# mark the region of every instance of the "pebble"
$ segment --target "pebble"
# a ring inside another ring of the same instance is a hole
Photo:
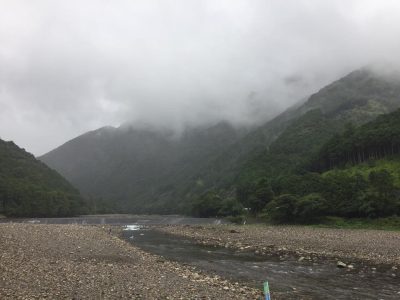
[[[259,295],[259,290],[225,280],[217,276],[208,275],[198,271],[194,271],[194,268],[166,260],[158,256],[143,251],[114,236],[117,232],[109,233],[109,227],[84,226],[74,225],[0,224],[0,236],[3,240],[0,244],[0,299],[100,299],[169,299],[257,299]]]

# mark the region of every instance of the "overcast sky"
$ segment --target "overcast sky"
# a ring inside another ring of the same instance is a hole
[[[78,135],[105,125],[117,126],[126,121],[179,128],[186,124],[195,125],[226,119],[241,124],[260,122],[355,68],[377,61],[391,61],[400,54],[400,1],[376,1],[266,0],[220,1],[192,0],[170,1],[135,0],[36,1],[0,0],[0,138],[13,141],[36,155],[42,154]]]

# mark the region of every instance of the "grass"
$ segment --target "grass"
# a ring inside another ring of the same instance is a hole
[[[375,229],[379,230],[400,231],[400,217],[394,216],[393,217],[381,218],[374,219],[358,218],[347,219],[338,217],[327,217],[318,224],[310,225],[314,227],[331,228],[356,229]]]
[[[396,216],[381,218],[374,219],[362,218],[352,218],[330,217],[326,217],[320,220],[320,222],[316,224],[296,224],[292,223],[287,225],[309,226],[313,227],[322,228],[329,228],[352,229],[364,229],[381,230],[396,231],[400,231],[400,217]],[[229,217],[225,219],[235,224],[239,225],[243,225],[243,221],[246,220],[246,226],[251,225],[258,225],[262,224],[267,225],[275,225],[277,223],[269,222],[264,218],[258,218],[246,215],[248,216]]]

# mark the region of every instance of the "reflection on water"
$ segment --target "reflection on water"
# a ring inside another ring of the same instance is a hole
[[[125,231],[134,231],[139,230],[143,227],[142,226],[135,224],[133,225],[125,225],[123,229]]]
[[[388,266],[379,266],[375,271],[370,267],[357,264],[354,270],[337,268],[334,261],[317,262],[307,261],[299,261],[294,258],[287,257],[282,259],[278,256],[265,257],[257,256],[252,253],[240,253],[229,249],[218,247],[217,248],[197,245],[187,239],[170,235],[146,228],[135,231],[124,231],[125,238],[130,242],[146,251],[163,256],[168,259],[174,260],[191,265],[208,272],[220,275],[235,281],[245,282],[261,289],[263,281],[269,280],[271,290],[287,293],[287,299],[297,299],[305,297],[309,299],[400,299],[400,279],[392,276],[393,272]]]

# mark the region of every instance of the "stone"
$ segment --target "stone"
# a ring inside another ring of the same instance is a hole
[[[340,268],[345,268],[348,266],[346,264],[340,261],[337,262],[337,267]]]

